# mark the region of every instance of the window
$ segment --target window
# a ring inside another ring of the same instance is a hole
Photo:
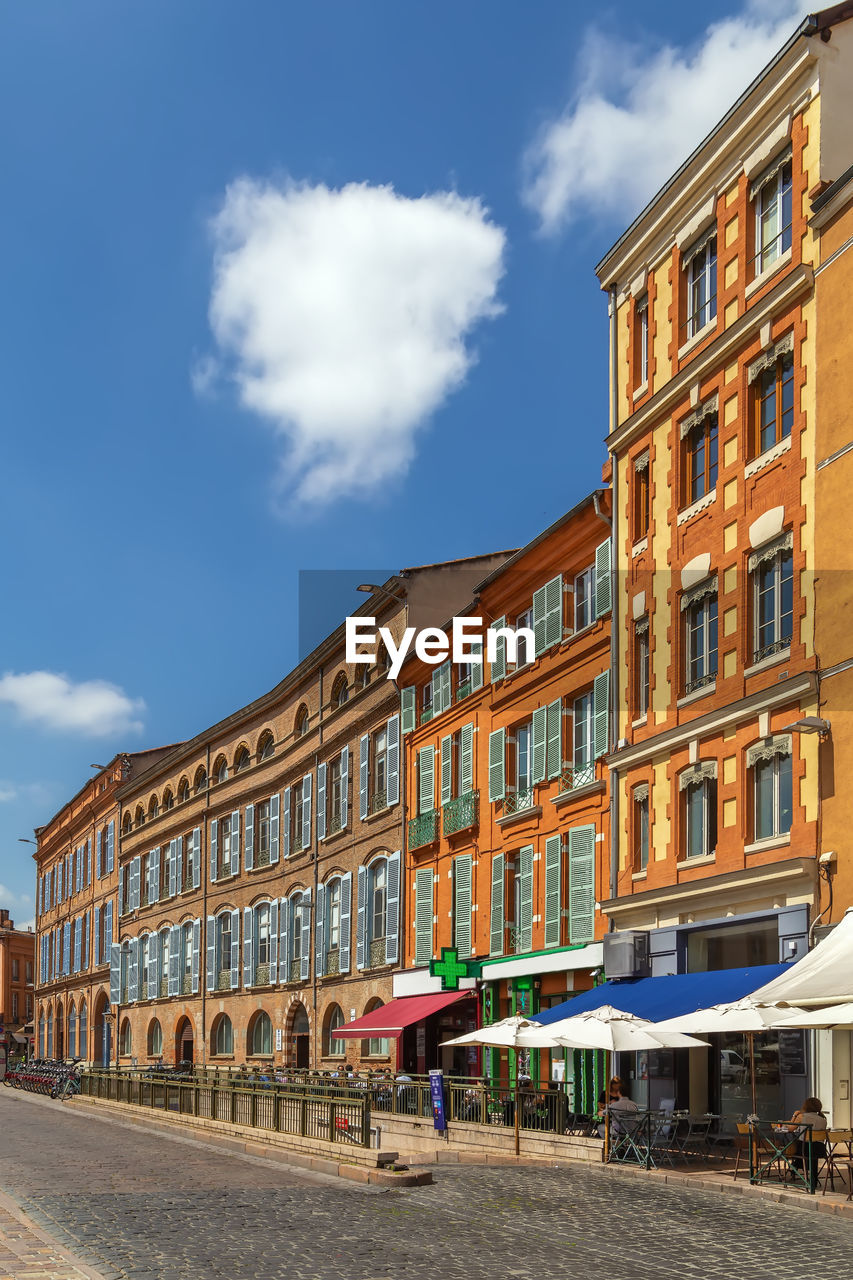
[[[225,910],[216,917],[215,928],[215,953],[214,976],[216,990],[231,989],[232,941],[232,919],[230,910]]]
[[[636,387],[644,385],[648,382],[649,370],[649,300],[647,292],[635,302],[634,356],[635,362],[634,379]]]
[[[207,783],[207,777],[205,768],[201,765],[195,774],[194,785],[194,790],[195,794],[200,794],[205,790]]]
[[[575,578],[574,592],[575,602],[575,631],[579,631],[592,623],[595,618],[595,579],[594,566],[590,566]]]
[[[573,708],[573,765],[574,785],[579,786],[594,780],[593,735],[593,694],[591,691],[574,700]]]
[[[257,1012],[250,1026],[248,1040],[248,1053],[253,1056],[268,1056],[272,1054],[272,1025],[269,1015],[262,1010]]]
[[[138,990],[140,999],[152,998],[153,994],[149,995],[148,990],[148,985],[150,950],[150,944],[149,935],[145,935],[139,939],[138,950]]]
[[[80,1006],[78,1028],[78,1055],[84,1059],[87,1055],[87,1009],[85,1000],[81,999]],[[28,998],[28,1020],[31,1016],[31,1007]]]
[[[13,982],[20,982],[20,963],[18,957],[13,957],[11,964],[11,978]]]
[[[275,742],[273,733],[268,731],[261,736],[258,747],[258,761],[265,760],[272,758],[274,751]]]
[[[634,701],[635,719],[642,719],[647,715],[649,703],[649,620],[647,616],[635,622],[634,635]]]
[[[422,689],[421,714],[421,723],[425,723],[431,718],[432,712],[432,685],[429,681]]]
[[[647,870],[649,851],[649,784],[642,784],[634,788],[633,794],[634,804],[633,808],[634,864],[634,871],[639,872]]]
[[[296,714],[294,731],[297,738],[307,735],[309,725],[309,714],[306,705],[301,705]]]
[[[159,938],[159,993],[161,997],[168,993],[168,980],[170,961],[170,945],[171,931],[168,927],[160,931]]]
[[[292,834],[291,847],[295,853],[302,850],[303,844],[304,786],[302,780],[293,786],[291,806],[292,812]]]
[[[468,696],[472,690],[472,665],[470,661],[467,661],[456,664],[456,697],[457,701],[462,699]]]
[[[132,1033],[130,1020],[126,1017],[121,1024],[120,1039],[120,1054],[123,1056],[130,1056],[132,1051]]]
[[[371,1038],[361,1042],[361,1050],[362,1056],[381,1057],[390,1057],[390,1040],[386,1038]],[[377,998],[373,998],[365,1007],[363,1016],[383,1007],[383,1002]]]
[[[139,828],[144,825],[145,819],[145,815],[143,807],[140,804],[135,811],[134,822],[135,827]]]
[[[790,647],[793,631],[793,556],[791,546],[792,539],[789,535],[782,546],[750,558],[753,599],[754,627],[754,661],[758,661]]]
[[[190,789],[188,780],[184,778],[179,782],[178,793],[178,802],[181,803],[188,801],[190,794]]]
[[[182,927],[181,943],[182,947],[182,964],[181,968],[183,993],[188,993],[191,987],[192,981],[193,931],[193,926],[191,922],[187,922]]]
[[[121,949],[120,966],[120,990],[121,996],[120,1003],[125,1004],[129,1003],[129,980],[130,962],[129,943],[124,943]]]
[[[374,811],[387,805],[387,730],[383,728],[374,733],[372,739],[372,788],[373,806]]]
[[[794,412],[794,389],[793,352],[787,352],[776,360],[774,364],[760,373],[755,381],[752,450],[753,457],[762,454],[791,435]]]
[[[685,607],[683,600],[685,648],[685,677],[684,686],[685,694],[691,693],[713,682],[717,673],[718,604],[716,590],[716,579],[713,580],[712,590],[698,598],[691,598]]]
[[[152,1057],[161,1057],[163,1050],[163,1036],[161,1024],[157,1018],[154,1018],[150,1024],[148,1032],[148,1055]]]
[[[340,943],[341,897],[341,880],[334,880],[326,887],[326,940],[327,952],[339,952]]]
[[[228,776],[227,762],[224,756],[220,756],[215,763],[213,773],[214,779],[217,784],[223,783],[227,780]]]
[[[220,1014],[215,1024],[212,1032],[213,1050],[214,1056],[233,1056],[233,1029],[231,1021],[227,1014]]]
[[[792,161],[783,157],[776,164],[772,173],[759,179],[753,188],[755,204],[755,271],[758,276],[766,270],[786,251],[792,247]]]
[[[150,798],[148,814],[149,820],[151,820],[159,816],[159,804],[156,795],[155,795]]]
[[[698,765],[688,770],[681,778],[681,786],[685,796],[685,838],[687,859],[715,854],[717,834],[717,815],[716,808],[717,794],[716,775],[710,771],[715,767]]]
[[[387,927],[387,864],[384,858],[374,862],[369,869],[369,915],[371,943],[385,942]],[[384,963],[384,959],[379,963]]]
[[[716,487],[718,467],[718,422],[716,412],[707,415],[690,429],[685,438],[685,458],[686,490],[689,502],[694,502],[711,493]]]
[[[323,1052],[325,1056],[344,1056],[346,1051],[346,1040],[335,1037],[335,1031],[346,1023],[343,1012],[339,1005],[333,1004],[327,1014],[324,1032]]]
[[[691,338],[700,332],[717,316],[717,241],[715,233],[701,237],[697,245],[685,255],[685,264],[687,289],[686,338]]]
[[[271,957],[270,928],[270,903],[261,903],[255,909],[255,941],[256,961],[258,966],[269,966]],[[261,980],[256,973],[256,980]],[[267,980],[269,975],[267,971]]]
[[[327,809],[326,818],[326,835],[333,835],[342,829],[341,817],[342,813],[341,795],[342,781],[341,758],[337,756],[327,765],[326,802]]]
[[[755,841],[778,837],[790,832],[792,821],[792,758],[789,750],[778,749],[772,744],[766,749],[760,748],[753,754],[752,765],[754,780],[754,837]]]
[[[369,683],[370,677],[370,669],[368,665],[361,663],[357,665],[354,678],[354,685],[357,690],[365,689]]]
[[[33,981],[33,961],[26,961],[25,972],[25,979],[27,984],[31,985]]]
[[[517,810],[528,808],[533,804],[532,759],[532,725],[530,721],[516,727],[514,734],[515,740],[515,806]]]
[[[11,1000],[12,1004],[12,1021],[16,1023],[19,1021],[19,997],[18,992],[12,992]],[[71,1049],[72,1056],[74,1051]]]
[[[650,510],[649,465],[649,453],[647,449],[636,461],[634,465],[633,508],[633,524],[632,539],[635,544],[647,535],[649,526]]]
[[[254,853],[255,865],[259,867],[270,865],[271,850],[270,829],[270,801],[262,801],[255,804],[255,849]]]
[[[122,828],[123,834],[127,834],[131,831],[132,825],[131,813],[126,812],[122,822]]]
[[[174,806],[174,797],[171,789],[167,788],[163,796],[163,807],[164,811],[170,811]]]
[[[301,891],[290,899],[291,922],[290,939],[291,958],[290,981],[301,980],[300,967],[303,955],[303,934],[305,925],[306,911]]]
[[[348,683],[345,673],[339,673],[334,682],[332,690],[331,704],[332,708],[337,708],[342,707],[348,702]]]
[[[237,773],[248,768],[251,762],[251,757],[248,749],[245,745],[241,745],[238,749],[235,755],[234,764],[234,772]]]

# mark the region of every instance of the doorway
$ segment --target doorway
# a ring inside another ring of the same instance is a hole
[[[194,1036],[192,1023],[189,1018],[185,1016],[180,1021],[176,1030],[175,1051],[175,1063],[194,1063]]]
[[[298,1004],[292,1016],[292,1038],[294,1066],[298,1069],[308,1069],[310,1061],[310,1028],[307,1014],[303,1006]]]

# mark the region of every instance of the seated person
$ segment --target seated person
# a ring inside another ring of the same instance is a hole
[[[605,1129],[604,1115],[605,1105],[611,1116],[611,1129],[615,1132],[619,1132],[618,1121],[614,1124],[613,1116],[615,1112],[628,1113],[637,1113],[638,1109],[637,1104],[623,1093],[623,1085],[620,1077],[616,1076],[611,1078],[607,1094],[601,1093],[599,1100],[599,1136],[604,1137]]]
[[[818,1162],[826,1157],[826,1145],[824,1136],[828,1127],[827,1118],[822,1108],[822,1100],[810,1096],[794,1114],[788,1127],[797,1133],[796,1152],[793,1163],[795,1167],[803,1171],[812,1192],[817,1191]],[[808,1142],[809,1129],[805,1127],[810,1125],[811,1143]],[[807,1158],[809,1167],[806,1171]]]

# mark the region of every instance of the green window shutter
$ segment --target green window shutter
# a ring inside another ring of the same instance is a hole
[[[542,587],[533,593],[533,628],[535,640],[535,656],[539,656],[547,649],[546,632],[546,616],[547,612],[546,599],[546,588]]]
[[[432,745],[421,749],[418,754],[418,813],[423,814],[432,811],[435,806],[435,788],[434,783],[435,749]]]
[[[498,729],[490,733],[489,738],[489,801],[493,802],[504,799],[506,786],[505,767],[505,729]]]
[[[451,707],[452,703],[451,672],[451,662],[445,662],[439,669],[439,684],[441,699],[441,710],[446,711]]]
[[[547,712],[545,707],[540,707],[533,710],[532,725],[532,783],[537,784],[543,782],[546,776],[546,728]]]
[[[414,731],[416,725],[416,689],[412,685],[401,689],[401,726],[403,735]]]
[[[562,838],[558,835],[547,837],[545,845],[545,905],[544,944],[546,948],[561,946],[561,900]]]
[[[537,657],[553,645],[561,643],[563,636],[563,576],[558,575],[533,594],[533,625]]]
[[[431,703],[430,703],[432,715],[438,715],[443,709],[441,702],[440,668],[434,667],[432,671],[430,680],[431,686]]]
[[[432,958],[433,916],[433,871],[429,868],[417,869],[415,884],[415,965],[427,965]]]
[[[610,674],[608,669],[595,677],[593,689],[593,758],[596,759],[608,753],[610,745],[609,726],[609,708]]]
[[[589,825],[570,829],[569,834],[569,942],[574,944],[594,941],[595,881],[594,869],[595,859],[595,825]]]
[[[492,681],[501,680],[506,676],[506,641],[504,636],[495,636],[494,660],[490,663],[490,676]],[[490,624],[490,629],[496,632],[506,627],[506,617],[500,617]]]
[[[455,942],[458,954],[462,958],[469,958],[471,953],[472,917],[472,854],[458,856],[454,861],[454,896]]]
[[[440,747],[441,791],[441,805],[443,806],[449,803],[452,798],[452,775],[453,753],[453,741],[452,736],[448,735],[441,738]]]
[[[490,955],[502,955],[504,951],[504,903],[505,859],[503,854],[493,855],[492,864],[490,930]]]
[[[461,755],[460,778],[460,790],[463,795],[473,790],[473,756],[474,726],[472,722],[462,726],[460,733],[460,751]]]
[[[477,663],[472,656],[471,665],[471,687],[472,691],[476,690],[482,687],[484,666],[482,642],[477,641],[472,643],[470,647],[472,655],[479,655],[481,660]]]
[[[562,767],[562,700],[558,699],[548,704],[546,716],[546,765],[545,774],[548,780],[560,777]]]
[[[520,921],[516,921],[516,925],[520,930],[520,948],[524,953],[532,950],[533,885],[533,862],[534,852],[533,845],[521,847],[519,854],[520,900]]]
[[[595,557],[595,616],[600,617],[611,611],[612,604],[611,597],[611,549],[610,538],[596,548]]]

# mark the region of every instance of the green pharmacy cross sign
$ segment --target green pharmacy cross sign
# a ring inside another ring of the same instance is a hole
[[[430,975],[441,977],[441,990],[454,991],[459,990],[460,979],[464,977],[475,978],[481,975],[482,966],[479,962],[460,959],[456,947],[442,947],[440,960],[431,960],[429,965]]]

